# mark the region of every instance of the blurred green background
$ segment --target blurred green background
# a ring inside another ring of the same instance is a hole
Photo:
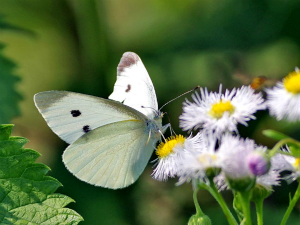
[[[175,187],[176,180],[160,182],[151,179],[152,168],[150,163],[138,181],[128,188],[115,191],[93,186],[78,180],[67,171],[62,162],[61,155],[67,145],[51,132],[35,107],[33,101],[33,95],[38,92],[49,90],[63,90],[74,91],[106,98],[112,91],[116,76],[116,68],[124,51],[135,51],[142,59],[150,75],[156,89],[159,105],[198,85],[217,91],[221,82],[225,88],[232,88],[251,83],[253,77],[265,75],[271,81],[276,81],[291,72],[296,66],[300,66],[300,1],[296,0],[229,0],[225,1],[207,0],[162,0],[141,1],[137,0],[0,0],[0,62],[1,83],[6,84],[8,80],[15,89],[7,89],[6,85],[0,85],[0,104],[9,114],[0,116],[1,123],[15,123],[14,135],[20,135],[29,139],[28,147],[39,151],[42,155],[39,160],[52,168],[50,175],[58,179],[64,186],[58,191],[75,199],[76,203],[69,205],[84,217],[85,221],[79,224],[93,225],[98,224],[178,225],[187,223],[188,219],[195,211],[192,200],[191,184]],[[265,112],[257,113],[258,120],[250,122],[247,128],[241,126],[241,135],[253,138],[259,143],[271,146],[275,143],[261,135],[261,130],[266,129],[276,129],[299,139],[299,123],[277,122]],[[288,203],[288,194],[296,189],[294,185],[283,184],[266,202],[267,206],[265,210],[266,225],[270,225],[281,218]],[[199,200],[204,212],[211,216],[214,225],[227,224],[223,215],[215,201],[204,191],[199,193]],[[177,133],[182,133],[178,127],[178,117],[181,113],[183,98],[173,102],[164,108],[170,117],[173,126]],[[300,224],[300,204],[299,202],[287,224]],[[230,202],[232,197],[230,193],[225,192],[224,196]],[[20,109],[14,107],[17,102]],[[6,73],[12,74],[7,79]]]

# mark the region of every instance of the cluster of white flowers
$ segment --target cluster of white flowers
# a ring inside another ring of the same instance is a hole
[[[222,86],[220,85],[219,93],[210,92],[206,89],[200,89],[200,94],[196,93],[192,96],[193,102],[186,100],[183,105],[183,112],[180,118],[180,127],[185,131],[199,130],[196,135],[185,138],[181,135],[177,135],[172,137],[158,146],[156,152],[158,157],[155,170],[153,172],[153,177],[158,180],[165,180],[169,177],[179,177],[178,185],[191,180],[193,184],[208,183],[212,181],[216,183],[220,190],[227,188],[237,188],[237,183],[240,182],[247,188],[251,188],[257,185],[271,191],[273,185],[279,185],[281,180],[280,173],[285,170],[292,171],[288,178],[292,181],[300,177],[300,159],[290,155],[285,155],[289,150],[270,155],[266,147],[257,145],[253,140],[239,137],[237,127],[238,123],[247,126],[248,121],[256,118],[253,114],[260,110],[269,110],[270,114],[280,120],[285,118],[290,121],[296,121],[300,120],[300,71],[298,69],[288,75],[282,82],[278,82],[273,89],[266,89],[267,96],[264,100],[262,93],[257,93],[249,86],[243,86],[239,89],[227,90],[222,95]]]

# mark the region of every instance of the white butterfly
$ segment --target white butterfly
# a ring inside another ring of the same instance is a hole
[[[64,91],[48,91],[39,93],[34,96],[35,105],[44,118],[51,129],[63,140],[70,144],[63,154],[63,161],[68,169],[79,179],[91,184],[114,189],[123,188],[135,182],[144,169],[152,154],[156,143],[161,137],[161,135],[168,126],[162,126],[162,113],[158,110],[158,106],[155,91],[151,80],[141,60],[137,54],[130,52],[123,53],[123,55],[117,68],[117,80],[115,84],[113,93],[108,97],[112,100],[76,93]]]

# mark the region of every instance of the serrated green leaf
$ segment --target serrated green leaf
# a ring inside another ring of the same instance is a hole
[[[21,100],[21,96],[15,89],[15,84],[21,79],[14,75],[14,71],[16,64],[4,56],[2,55],[2,51],[5,45],[2,43],[0,43],[0,80],[1,78],[0,87],[1,92],[0,99],[0,122],[1,124],[5,123],[9,123],[13,117],[20,115],[20,111],[17,103]],[[4,22],[0,16],[0,29],[13,29],[18,30],[12,26],[11,26]]]
[[[5,125],[0,125],[0,141],[4,140],[8,140],[10,136],[12,131],[13,125],[9,124]]]
[[[64,207],[74,201],[69,197],[58,193],[54,193],[62,184],[55,179],[46,175],[50,168],[43,164],[34,162],[41,155],[34,150],[22,147],[29,141],[25,138],[19,137],[10,137],[6,134],[10,134],[12,125],[4,125],[0,127],[0,137],[3,137],[0,141],[0,224],[23,224],[30,225],[43,224],[47,225],[62,224],[77,224],[84,219],[79,214],[73,210]]]

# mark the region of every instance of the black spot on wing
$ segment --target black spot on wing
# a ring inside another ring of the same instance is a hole
[[[125,53],[124,53],[121,59],[119,65],[118,63],[117,72],[119,73],[123,72],[125,68],[127,68],[134,64],[136,64],[139,60],[140,62],[140,59],[138,55],[132,52],[127,52]]]
[[[71,114],[73,117],[77,117],[81,115],[81,112],[78,110],[71,110]]]
[[[131,85],[129,83],[127,86],[127,90],[126,88],[125,92],[129,92],[131,89]]]
[[[87,132],[91,131],[90,126],[88,125],[84,125],[86,126],[83,126],[82,130],[86,133],[89,133]]]

